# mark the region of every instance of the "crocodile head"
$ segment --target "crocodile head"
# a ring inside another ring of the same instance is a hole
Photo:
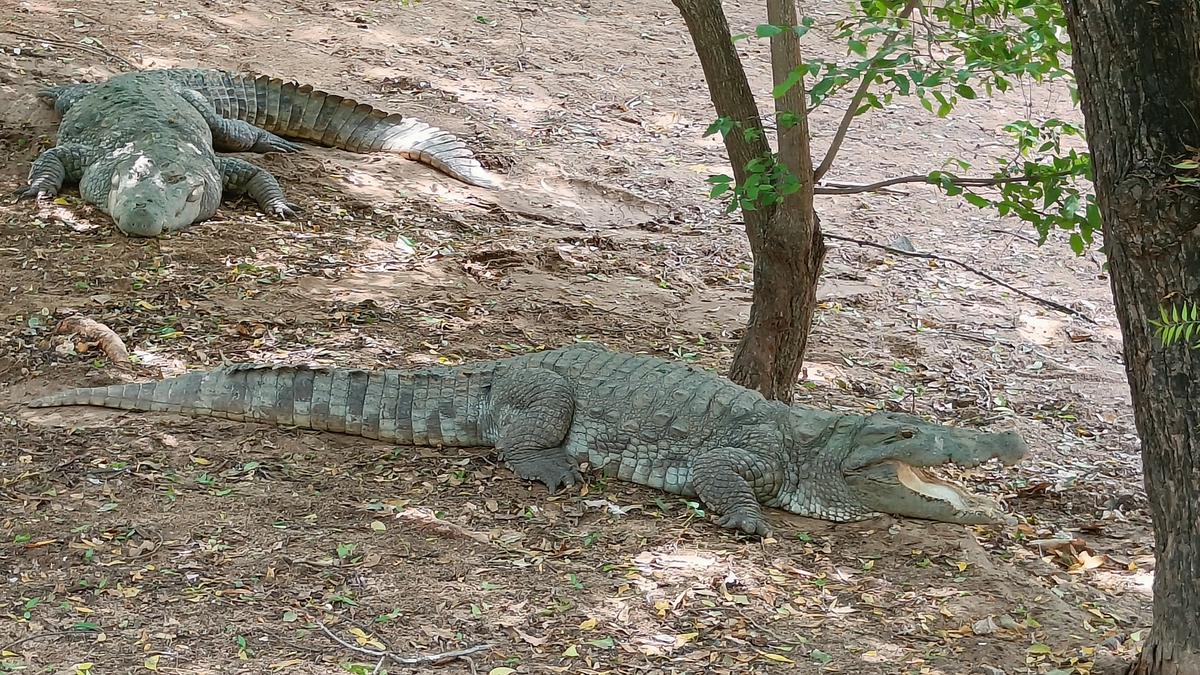
[[[183,147],[140,152],[115,153],[103,169],[110,171],[107,197],[99,201],[121,231],[131,236],[152,237],[183,227],[211,215],[219,202],[221,193],[221,180],[211,162],[198,160],[195,148]]]
[[[925,469],[944,466],[975,467],[994,458],[1013,466],[1027,455],[1027,445],[1016,432],[991,433],[934,424],[914,416],[891,413],[876,413],[862,418],[850,441],[850,449],[842,463],[843,478],[862,508],[874,512],[963,524],[990,524],[1013,521],[996,501],[969,492],[962,487],[930,475]]]

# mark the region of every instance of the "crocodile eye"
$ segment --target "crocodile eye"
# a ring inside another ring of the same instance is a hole
[[[905,439],[909,439],[914,438],[916,434],[914,430],[906,428],[900,430],[899,434],[901,438]]]
[[[204,191],[204,185],[197,185],[189,194],[187,198],[187,202],[193,202],[198,201],[201,197]]]

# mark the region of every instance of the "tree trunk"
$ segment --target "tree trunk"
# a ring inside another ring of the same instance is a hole
[[[749,322],[732,360],[729,378],[743,386],[757,390],[768,398],[791,402],[802,365],[812,320],[816,307],[816,295],[825,249],[816,214],[810,207],[806,212],[779,208],[770,220],[760,225],[749,235],[753,257],[754,290]],[[752,228],[748,218],[747,229]]]
[[[754,262],[754,288],[749,323],[733,358],[729,378],[770,398],[791,401],[803,360],[816,301],[815,295],[825,251],[813,203],[813,171],[803,87],[798,85],[779,100],[777,110],[789,112],[799,122],[779,134],[779,161],[801,180],[803,187],[776,204],[742,212]],[[755,100],[736,50],[720,0],[673,0],[685,21],[699,57],[717,114],[741,125],[723,137],[738,185],[746,183],[748,162],[770,154]],[[776,84],[785,78],[801,62],[798,38],[790,29],[772,38],[772,62]],[[768,20],[776,26],[797,26],[794,0],[768,0]]]
[[[1181,344],[1168,348],[1158,345],[1149,321],[1157,317],[1160,306],[1200,300],[1200,184],[1179,183],[1175,174],[1198,174],[1169,166],[1195,157],[1200,143],[1200,6],[1195,2],[1128,0],[1062,0],[1074,50],[1073,59],[1091,152],[1113,292],[1124,341],[1124,357],[1141,444],[1145,484],[1152,512],[1156,541],[1153,627],[1132,673],[1200,675],[1200,350]]]

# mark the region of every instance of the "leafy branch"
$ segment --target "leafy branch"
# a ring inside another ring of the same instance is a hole
[[[1170,310],[1160,305],[1160,319],[1150,319],[1150,323],[1155,329],[1155,336],[1159,338],[1163,346],[1171,346],[1181,341],[1191,342],[1196,333],[1200,328],[1200,303],[1193,301],[1171,306]],[[1191,346],[1195,349],[1200,349],[1200,339]]]
[[[834,38],[845,40],[848,54],[859,59],[849,63],[812,59],[795,65],[784,79],[777,71],[772,95],[778,102],[796,89],[806,94],[812,109],[842,89],[857,84],[823,157],[811,174],[791,175],[786,166],[795,158],[764,148],[734,170],[735,178],[723,175],[709,177],[710,197],[728,199],[728,211],[766,208],[827,176],[855,118],[887,105],[897,96],[916,96],[926,110],[946,118],[960,102],[1014,89],[1021,80],[1068,82],[1073,99],[1077,99],[1072,72],[1063,62],[1070,49],[1061,8],[1056,0],[942,0],[934,7],[921,0],[857,0],[853,15],[834,23]],[[1015,140],[1015,156],[995,159],[999,166],[991,176],[965,177],[956,174],[970,170],[972,164],[960,159],[948,160],[956,169],[888,179],[862,185],[827,183],[815,187],[812,194],[841,195],[876,191],[902,183],[927,183],[976,206],[1019,218],[1037,229],[1041,245],[1055,229],[1068,232],[1071,249],[1082,255],[1100,228],[1099,208],[1090,189],[1091,165],[1082,128],[1059,119],[1017,120],[1003,127]],[[781,135],[800,122],[797,114],[777,111],[774,121],[718,119],[705,134],[745,134],[747,142],[771,128]],[[787,27],[777,19],[755,29],[754,36],[772,39],[786,32],[801,38],[817,24],[812,17],[804,17]],[[879,45],[869,57],[872,40]],[[734,43],[750,36],[733,36]]]

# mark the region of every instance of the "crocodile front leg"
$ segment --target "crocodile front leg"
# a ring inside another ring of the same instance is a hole
[[[85,169],[96,160],[99,154],[97,150],[89,146],[78,144],[67,144],[51,148],[41,153],[32,164],[28,177],[28,187],[18,191],[16,196],[20,199],[53,196],[57,194],[66,180],[79,181]]]
[[[781,475],[782,467],[775,466],[770,462],[741,448],[731,447],[719,447],[703,451],[692,460],[692,480],[695,491],[700,500],[719,514],[718,525],[746,533],[767,536],[771,533],[771,528],[763,516],[760,503],[774,496],[780,482],[773,478]]]
[[[572,423],[574,411],[574,395],[571,385],[564,377],[548,369],[531,368],[511,371],[497,378],[493,385],[492,427],[496,446],[502,460],[521,478],[543,482],[552,494],[560,488],[583,482],[581,474],[563,444]]]
[[[71,108],[74,103],[93,91],[98,85],[85,83],[79,84],[53,86],[38,92],[38,97],[52,103],[57,113],[63,115]]]
[[[287,218],[295,218],[294,206],[288,203],[278,182],[273,175],[263,169],[243,160],[227,157],[218,157],[217,161],[223,184],[225,190],[246,194],[255,200],[263,211],[270,215]]]
[[[275,152],[296,152],[300,150],[300,146],[274,134],[244,121],[227,119],[221,116],[204,96],[195,90],[183,90],[179,94],[200,112],[208,125],[213,136],[213,148],[220,152],[238,152],[247,151],[260,153]]]

